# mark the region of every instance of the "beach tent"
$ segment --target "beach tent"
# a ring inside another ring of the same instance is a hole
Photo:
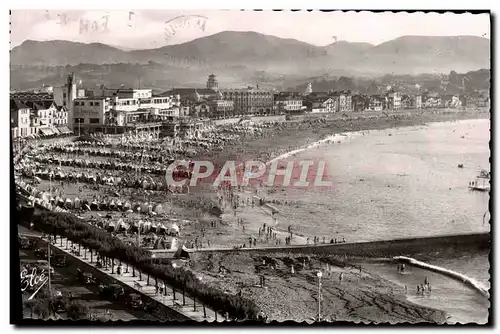
[[[90,207],[88,207],[92,210],[99,210],[99,205],[97,201],[95,199],[90,205]]]
[[[120,232],[125,232],[127,229],[127,224],[122,220],[124,219],[120,219],[117,223],[116,228],[117,231]]]
[[[139,226],[143,224],[142,220],[138,221],[135,221],[130,228],[131,232],[134,233],[138,233],[139,231]]]
[[[172,235],[178,236],[180,231],[180,230],[179,226],[175,223],[172,223],[169,229],[169,234]]]
[[[183,245],[182,247],[178,248],[174,255],[174,259],[189,259],[190,257],[190,256],[186,247]]]
[[[157,234],[167,234],[167,229],[164,224],[160,223],[159,225],[158,223],[157,230]]]
[[[151,232],[153,233],[157,233],[158,226],[154,221],[151,225]]]
[[[175,236],[174,239],[173,237],[170,244],[170,248],[171,250],[178,249],[178,240]]]
[[[73,207],[73,203],[71,199],[67,198],[65,201],[65,207],[67,208],[71,208]]]
[[[80,209],[81,205],[80,200],[77,196],[74,200],[74,208],[76,209]]]
[[[141,231],[141,232],[145,234],[149,232],[151,228],[151,223],[146,221],[145,221],[142,226]]]
[[[115,224],[113,222],[109,222],[106,227],[106,230],[111,233],[112,232],[115,230]]]
[[[147,203],[142,203],[140,206],[141,210],[140,211],[145,213],[148,212],[148,208],[149,204],[146,202]]]

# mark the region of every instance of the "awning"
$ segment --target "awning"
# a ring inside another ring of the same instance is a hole
[[[54,134],[58,135],[62,134],[58,128],[54,128],[50,129],[52,130]]]
[[[73,132],[67,127],[62,126],[64,127],[59,127],[58,129],[61,133],[65,134],[69,134]]]
[[[42,135],[47,136],[48,136],[53,134],[50,128],[41,128],[39,129],[42,134]]]

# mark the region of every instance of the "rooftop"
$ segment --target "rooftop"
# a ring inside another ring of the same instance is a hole
[[[216,90],[205,88],[175,88],[173,89],[160,94],[160,96],[165,97],[163,96],[180,95],[184,95],[193,94],[197,93],[203,95],[217,94]]]
[[[13,93],[10,93],[10,98],[12,99],[25,100],[53,100],[53,94],[45,92],[17,92]]]

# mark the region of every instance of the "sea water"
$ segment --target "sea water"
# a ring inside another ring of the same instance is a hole
[[[440,123],[432,123],[427,126],[417,126],[359,133],[340,143],[330,144],[304,151],[287,159],[304,160],[327,159],[327,178],[332,181],[332,186],[326,189],[309,188],[305,189],[291,187],[274,192],[271,197],[295,203],[280,211],[280,220],[289,223],[298,234],[339,239],[343,238],[349,242],[473,233],[490,231],[488,210],[489,206],[489,193],[468,190],[468,181],[474,179],[481,169],[490,170],[490,123],[488,119]],[[379,263],[370,265],[385,277],[408,287],[408,298],[415,303],[444,310],[448,313],[450,322],[473,322],[486,323],[488,315],[489,301],[471,288],[448,277],[417,268],[410,268],[406,275],[398,275],[395,264]],[[455,271],[474,279],[489,288],[489,264],[487,252],[459,254],[423,254],[415,258],[421,261]],[[432,295],[421,296],[416,294],[416,284],[422,284],[426,275],[432,281]],[[463,164],[463,168],[458,168],[458,164]]]

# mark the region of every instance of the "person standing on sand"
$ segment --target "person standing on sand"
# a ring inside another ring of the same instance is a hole
[[[343,276],[343,272],[341,272],[339,276],[339,284],[342,284]]]
[[[405,285],[405,294],[407,294],[407,285]]]

